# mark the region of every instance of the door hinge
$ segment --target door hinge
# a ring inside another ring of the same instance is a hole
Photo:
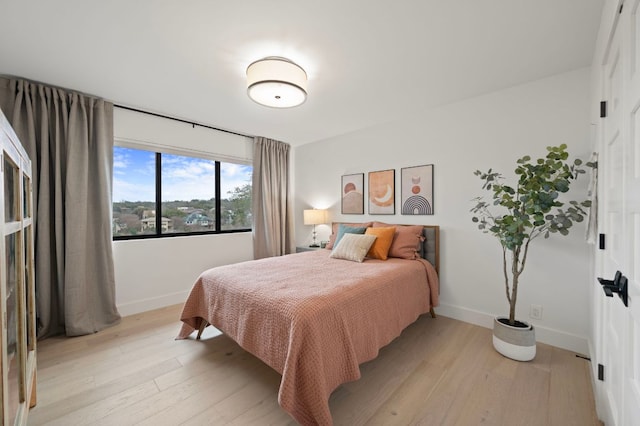
[[[599,235],[599,249],[601,250],[605,250],[605,234],[601,233]]]
[[[607,102],[605,101],[601,101],[600,104],[600,117],[603,118],[607,117]]]
[[[603,381],[604,381],[604,365],[600,364],[598,364],[598,380]]]

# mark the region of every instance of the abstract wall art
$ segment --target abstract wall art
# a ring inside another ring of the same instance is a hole
[[[369,214],[395,214],[395,170],[384,170],[382,171],[369,172]]]
[[[341,186],[342,190],[341,197],[341,214],[364,214],[364,173],[343,175],[341,181]]]
[[[401,215],[434,215],[433,194],[433,176],[434,164],[404,168],[401,169]]]

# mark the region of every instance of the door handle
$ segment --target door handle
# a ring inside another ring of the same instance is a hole
[[[622,275],[621,271],[616,271],[615,275],[613,280],[607,280],[599,277],[597,278],[601,285],[605,286],[610,286],[614,285],[617,287],[622,276]]]
[[[614,280],[607,280],[599,277],[597,278],[599,282],[602,286],[604,292],[607,297],[613,297],[613,293],[617,293],[620,298],[623,302],[626,308],[628,305],[628,279],[618,270],[615,275]]]

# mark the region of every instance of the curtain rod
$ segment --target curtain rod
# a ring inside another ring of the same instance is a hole
[[[249,138],[253,138],[254,136],[239,133],[228,130],[223,129],[186,120],[165,115],[157,113],[142,110],[122,105],[119,105],[114,103],[114,107],[122,109],[141,113],[149,115],[167,119],[176,121],[192,125],[193,127],[197,126],[214,130],[228,133]]]

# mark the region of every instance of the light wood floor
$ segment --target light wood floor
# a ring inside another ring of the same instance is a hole
[[[48,339],[40,342],[38,350],[38,405],[29,413],[29,424],[78,425],[289,425],[295,423],[277,404],[280,375],[211,327],[205,331],[204,340],[173,340],[179,330],[180,305],[123,318],[121,324],[91,336]],[[595,412],[588,362],[572,353],[539,343],[538,354],[534,362],[520,363],[505,358],[493,351],[490,330],[444,317],[433,319],[425,315],[404,331],[401,336],[381,351],[378,358],[362,365],[362,379],[342,385],[331,395],[330,408],[336,425],[599,425]]]

